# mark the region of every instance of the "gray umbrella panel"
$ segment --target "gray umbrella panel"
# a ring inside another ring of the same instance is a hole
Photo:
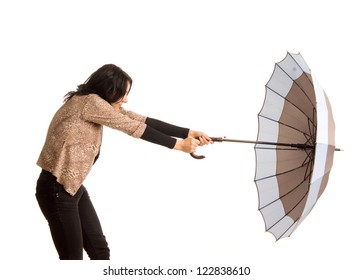
[[[275,65],[274,71],[266,86],[266,97],[262,108],[258,116],[259,128],[257,142],[297,143],[306,145],[310,148],[302,149],[261,144],[256,144],[255,149],[257,162],[255,180],[257,186],[259,199],[259,209],[263,216],[267,230],[279,239],[290,235],[307,215],[313,207],[326,186],[333,159],[333,155],[335,147],[334,140],[334,123],[330,104],[326,95],[312,74],[308,66],[300,54],[287,53],[285,59]]]

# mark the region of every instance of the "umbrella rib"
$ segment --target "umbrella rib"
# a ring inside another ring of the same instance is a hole
[[[313,164],[311,164],[313,161],[312,155],[313,151],[307,152],[306,151],[307,155],[303,162],[302,167],[306,165],[306,170],[304,175],[304,179],[296,186],[292,189],[290,191],[269,203],[264,206],[260,207],[259,210],[261,210],[266,207],[280,200],[288,195],[294,191],[301,186],[310,177],[313,172]],[[285,213],[285,215],[278,220],[272,225],[268,228],[267,227],[267,231],[269,231],[276,225],[292,212],[303,200],[307,195],[309,192],[309,188],[302,197],[292,208],[289,212]],[[282,238],[294,225],[301,217],[301,216],[295,220],[293,224],[284,231],[277,239],[278,240]],[[273,175],[276,176],[281,174],[285,174],[291,171],[287,171],[282,173]],[[297,169],[301,167],[296,168],[291,170],[292,171]],[[264,179],[266,178],[262,178],[260,180]],[[272,177],[274,176],[269,176]],[[265,177],[268,178],[270,177]]]
[[[302,202],[304,198],[308,195],[309,191],[309,189],[304,195],[294,206],[294,207],[281,218],[266,230],[268,231],[281,221],[293,211],[297,206],[298,205]],[[281,235],[279,239],[288,231],[288,229],[292,227],[301,217],[301,216],[295,220],[294,219],[294,223]],[[301,185],[304,181],[302,181],[295,189]]]
[[[310,137],[311,137],[311,136],[306,133],[305,132],[298,129],[290,125],[286,124],[282,122],[271,118],[266,116],[262,115],[259,114],[259,116],[271,121],[278,123],[282,125],[290,128],[299,132],[303,134],[306,139],[308,139]],[[308,137],[306,136],[310,136],[309,137]]]
[[[309,141],[311,140],[310,144],[311,142],[314,146],[316,141],[315,137],[316,138],[317,125],[315,124],[316,120],[315,121],[316,112],[316,108],[313,108],[313,119],[314,117],[313,121],[310,121],[308,118],[308,126],[310,134],[310,138],[306,140]],[[311,123],[312,125],[312,126],[310,125]]]
[[[307,157],[304,161],[304,163],[302,165],[289,170],[279,173],[264,177],[257,179],[255,179],[255,182],[260,181],[274,177],[278,176],[279,175],[283,175],[290,172],[297,170],[300,168],[301,168],[309,164],[309,161],[306,161]],[[274,202],[274,201],[264,206],[265,207],[270,204]],[[282,197],[277,198],[279,199]]]
[[[279,200],[280,200],[291,193],[302,185],[307,179],[306,178],[302,181],[296,186],[291,190],[285,194],[269,203],[264,206],[260,207],[259,210],[260,210],[270,205]],[[306,195],[307,195],[308,191],[306,193],[299,201],[288,213],[291,213],[294,208],[301,202]],[[313,173],[311,172],[310,172],[309,176]],[[287,214],[284,215],[287,216]]]
[[[293,151],[302,150],[301,148],[293,147],[285,147],[285,148],[274,146],[276,147],[255,147],[255,149],[262,150],[284,150],[289,151],[289,150]],[[283,144],[281,143],[277,143],[277,145]]]
[[[307,157],[304,161],[307,163],[304,163],[302,166],[294,168],[294,169],[284,172],[271,176],[264,178],[258,179],[260,180],[254,180],[257,181],[264,179],[270,178],[274,176],[280,175],[296,170],[305,165],[307,166],[306,169],[306,171],[304,175],[304,179],[296,186],[293,189],[281,196],[267,204],[259,208],[259,210],[260,210],[272,204],[288,195],[298,188],[312,175],[313,171],[313,164],[309,164],[313,161],[309,161],[306,162],[306,160],[309,156],[308,154]],[[305,194],[291,210],[284,215],[286,216],[293,211],[298,204],[306,197],[309,191],[309,189]],[[285,217],[282,217],[281,219],[277,221],[274,225],[272,225],[269,229],[271,228]],[[306,172],[309,170],[309,173]]]
[[[314,89],[314,85],[313,83],[307,74],[307,72],[305,72],[301,66],[297,61],[292,55],[291,53],[288,53],[290,56],[295,62],[302,71],[304,74],[306,76],[313,87]],[[301,88],[302,91],[306,96],[312,105],[314,109],[315,108],[315,104],[313,102],[306,93],[300,86],[299,84],[294,81],[296,80],[292,80]],[[280,66],[279,67],[292,79]]]
[[[298,106],[289,100],[287,99],[278,92],[273,89],[267,85],[265,86],[272,91],[274,93],[280,97],[286,101],[284,102],[288,102],[289,103],[300,111],[308,120],[308,122],[311,122],[315,128],[314,120],[312,120],[309,116],[308,117],[306,113],[305,115],[305,112],[301,110]],[[285,74],[289,76],[283,69],[279,66]],[[313,103],[312,105],[313,109],[315,109]],[[292,80],[293,82],[295,81],[293,80]],[[310,103],[312,103],[311,100]],[[305,92],[304,94],[306,95]]]
[[[315,105],[311,99],[309,97],[305,91],[287,72],[277,63],[275,64],[293,81],[301,90],[308,99],[314,109]],[[302,71],[305,76],[306,76],[313,87],[314,89],[314,85],[311,80],[308,76],[307,74],[300,65],[294,57],[289,53],[290,57],[293,59],[296,64]]]
[[[312,171],[314,161],[313,157],[313,153],[312,151],[308,152],[310,153],[306,152],[307,156],[304,162],[305,163],[307,163],[307,166],[306,171],[304,177],[306,179],[311,176],[311,175],[313,171],[313,169]],[[310,171],[308,174],[308,169],[310,169]]]
[[[282,238],[295,224],[298,220],[298,218],[295,222],[294,220],[294,223],[287,228],[277,239],[278,240]]]

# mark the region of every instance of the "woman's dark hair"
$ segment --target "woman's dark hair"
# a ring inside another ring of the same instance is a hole
[[[106,64],[101,67],[93,73],[90,76],[84,83],[79,85],[76,91],[72,91],[68,93],[64,96],[64,102],[68,101],[71,98],[76,95],[80,96],[94,93],[98,95],[103,99],[109,103],[114,103],[123,98],[129,89],[128,86],[132,87],[132,80],[130,76],[119,67],[115,65],[111,64]]]

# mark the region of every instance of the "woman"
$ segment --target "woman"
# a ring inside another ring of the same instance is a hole
[[[123,109],[122,104],[128,102],[128,94],[132,85],[132,79],[120,68],[110,63],[101,67],[88,78],[86,82],[78,86],[77,90],[65,95],[64,103],[54,116],[49,127],[46,139],[37,163],[42,169],[37,182],[36,197],[42,212],[47,220],[49,225],[53,241],[58,252],[60,259],[83,259],[83,248],[87,253],[90,259],[109,259],[109,249],[98,218],[83,182],[97,159],[99,154],[102,137],[103,125],[119,130],[133,137],[138,138],[173,149],[189,153],[194,152],[198,146],[211,143],[211,139],[204,133],[176,126]]]

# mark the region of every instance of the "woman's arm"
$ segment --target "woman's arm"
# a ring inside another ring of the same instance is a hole
[[[87,102],[82,113],[85,119],[96,123],[120,130],[134,137],[139,138],[160,145],[167,147],[171,149],[180,150],[189,153],[194,152],[197,146],[201,145],[208,144],[211,140],[206,134],[166,123],[155,119],[145,117],[124,109],[116,110],[108,103],[96,95],[87,96]],[[173,137],[182,138],[186,138],[183,140],[179,140]]]
[[[167,135],[172,136],[179,138],[187,138],[189,133],[190,129],[182,127],[181,127],[167,123],[153,118],[147,117],[145,121],[146,124],[151,127]]]

